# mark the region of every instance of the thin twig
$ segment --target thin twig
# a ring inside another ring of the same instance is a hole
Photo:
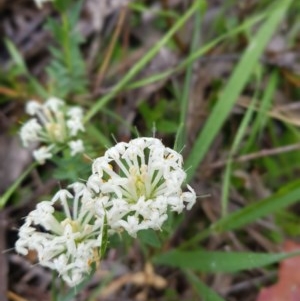
[[[260,276],[249,280],[243,281],[233,285],[221,295],[227,296],[230,294],[235,294],[251,290],[254,287],[258,287],[264,284],[268,283],[276,278],[276,271],[272,271],[265,275]]]
[[[264,149],[257,152],[241,156],[233,159],[233,162],[238,163],[245,162],[256,159],[268,156],[272,156],[292,151],[299,150],[300,148],[300,143],[296,143],[298,144],[294,144],[286,146],[270,149]],[[220,168],[226,165],[228,161],[229,160],[221,160],[216,162],[209,165],[209,167],[214,169],[216,168]]]
[[[14,301],[28,301],[28,299],[24,299],[24,298],[11,291],[8,291],[7,294],[7,298],[8,296],[9,300]]]
[[[110,62],[115,45],[118,37],[119,37],[126,15],[127,11],[127,7],[123,6],[121,9],[117,24],[111,40],[105,55],[104,60],[96,77],[94,85],[94,91],[96,91],[101,84],[102,80]]]

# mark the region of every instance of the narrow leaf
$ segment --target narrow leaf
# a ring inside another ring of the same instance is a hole
[[[256,220],[268,214],[272,213],[295,203],[299,201],[300,197],[300,182],[299,180],[285,186],[281,189],[275,194],[261,201],[255,202],[241,210],[237,211],[215,223],[212,228],[216,230],[225,231],[231,230],[239,228]]]
[[[27,176],[37,165],[36,161],[35,163],[31,164],[17,179],[6,191],[0,198],[0,209],[4,207],[11,196],[16,190]]]
[[[160,255],[154,259],[155,263],[186,269],[190,269],[195,271],[208,272],[237,272],[239,271],[262,267],[271,264],[276,263],[284,259],[297,255],[299,255],[300,251],[296,252],[272,254],[268,253],[235,252],[217,252],[197,250],[198,251],[187,251],[173,250],[171,251]]]
[[[219,220],[208,228],[194,236],[193,238],[186,242],[181,245],[180,248],[184,249],[202,240],[214,232],[223,232],[232,230],[240,228],[250,223],[255,221],[260,218],[267,215],[289,206],[299,201],[300,191],[300,181],[298,180],[281,188],[278,192],[267,198],[263,200],[258,201]]]

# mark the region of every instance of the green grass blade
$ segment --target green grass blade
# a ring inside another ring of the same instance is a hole
[[[275,254],[265,253],[239,252],[219,252],[196,250],[198,251],[187,251],[173,250],[155,257],[154,262],[157,264],[161,264],[169,266],[176,267],[183,269],[190,269],[194,271],[207,272],[215,273],[216,272],[230,272],[230,273],[262,267],[275,263],[287,258],[295,256],[300,254],[300,251],[288,253],[279,253]]]
[[[7,39],[4,39],[5,44],[9,53],[16,65],[20,68],[20,72],[24,74],[27,74],[28,72],[26,65],[23,58],[21,54],[11,40]]]
[[[291,205],[299,201],[300,191],[300,179],[294,182],[282,187],[277,193],[263,200],[256,202],[221,219],[215,223],[211,225],[210,229],[205,229],[204,231],[197,234],[193,238],[186,242],[181,245],[180,248],[187,248],[195,244],[204,239],[211,234],[215,232],[223,232],[232,230],[240,228],[262,217],[275,212],[286,207]]]
[[[89,124],[86,126],[86,130],[88,134],[92,137],[93,137],[93,139],[97,140],[97,144],[103,146],[107,147],[107,148],[112,146],[112,145],[111,141],[107,138],[107,136],[102,133],[94,124]]]
[[[44,97],[48,96],[47,92],[44,88],[30,73],[23,58],[21,53],[19,52],[17,48],[13,43],[13,42],[8,39],[4,39],[4,41],[8,51],[14,62],[18,67],[20,73],[25,75],[33,88],[38,94]]]
[[[227,32],[211,41],[190,55],[185,59],[176,67],[165,71],[158,74],[155,74],[127,85],[126,89],[133,89],[148,85],[157,81],[164,79],[173,74],[180,71],[185,70],[188,65],[193,62],[213,48],[221,42],[226,39],[242,32],[253,26],[266,17],[266,13],[264,12],[252,18],[247,20],[239,26],[229,32]]]
[[[221,202],[222,214],[223,217],[227,215],[228,202],[230,187],[230,183],[232,171],[233,156],[234,156],[246,131],[250,121],[253,114],[255,105],[256,105],[257,99],[258,98],[254,97],[243,119],[236,135],[231,149],[229,155],[224,174],[222,188]]]
[[[38,164],[36,162],[32,164],[17,178],[17,179],[9,188],[0,198],[0,209],[3,208],[11,196],[20,185],[22,182],[27,176]]]
[[[177,151],[181,151],[186,143],[186,120],[189,101],[190,95],[192,76],[193,68],[193,62],[190,62],[186,67],[186,71],[184,83],[183,88],[182,95],[180,95],[180,121],[177,136]],[[199,3],[199,7],[201,7],[201,14],[197,12],[195,15],[195,22],[193,36],[191,44],[191,53],[193,53],[199,48],[201,24],[202,17],[204,13],[206,2],[202,0],[197,0]]]
[[[191,283],[196,292],[202,299],[202,300],[209,301],[226,301],[222,298],[215,292],[211,289],[198,278],[193,272],[189,271],[185,271],[185,273],[189,282]]]
[[[255,106],[256,106],[258,100],[257,99],[258,87],[261,80],[261,74],[259,74],[256,79],[257,85],[255,94],[251,101],[251,102],[243,118],[236,134],[231,148],[229,154],[224,174],[222,186],[221,203],[222,215],[223,217],[227,215],[228,203],[231,179],[232,169],[233,158],[235,154],[236,154],[244,136],[247,130],[253,115]]]
[[[278,84],[278,72],[274,71],[271,75],[268,83],[259,105],[258,107],[258,111],[257,116],[254,121],[251,127],[251,131],[250,136],[247,141],[244,147],[243,148],[242,153],[246,153],[252,145],[254,145],[258,136],[258,133],[262,130],[266,123],[266,121],[269,117],[267,116],[267,112],[271,105],[274,93]]]
[[[199,9],[199,4],[197,0],[193,4],[180,19],[178,19],[171,29],[166,33],[164,37],[157,42],[143,57],[143,58],[134,65],[129,71],[116,85],[110,92],[103,97],[97,100],[96,102],[86,114],[84,120],[86,122],[88,121],[104,106],[123,88],[128,84],[131,79],[139,73],[142,69],[159,51],[170,39],[178,29],[182,27],[189,18]]]
[[[293,204],[299,201],[300,191],[300,182],[298,179],[296,182],[290,183],[279,190],[279,192],[261,201],[256,202],[242,209],[231,214],[215,223],[212,228],[218,231],[227,231],[239,228],[269,214],[284,208]]]
[[[228,116],[240,93],[241,93],[249,78],[255,65],[260,57],[264,49],[292,1],[288,0],[283,2],[278,2],[276,8],[271,12],[269,17],[261,27],[255,36],[253,37],[251,42],[229,80],[203,129],[196,140],[193,148],[186,161],[186,168],[188,168],[188,172],[187,181],[190,181],[213,141]]]

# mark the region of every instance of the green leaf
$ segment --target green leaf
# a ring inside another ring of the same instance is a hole
[[[185,269],[190,269],[195,271],[208,272],[235,272],[262,267],[271,264],[276,263],[284,259],[300,254],[300,251],[288,253],[279,253],[275,254],[265,253],[237,252],[219,252],[196,250],[198,251],[188,251],[172,250],[172,251],[165,253],[154,258],[154,263]]]
[[[4,207],[11,196],[21,184],[22,182],[27,176],[38,164],[35,162],[30,165],[17,179],[6,191],[0,198],[0,209]]]
[[[51,93],[63,98],[70,94],[75,94],[86,93],[87,83],[88,83],[86,73],[86,66],[81,54],[80,45],[83,41],[83,39],[77,29],[77,25],[82,4],[82,1],[77,1],[72,7],[68,7],[69,10],[62,9],[60,21],[49,18],[47,23],[47,27],[51,32],[57,44],[57,46],[50,48],[52,59],[46,69],[47,72],[50,79]]]
[[[298,180],[287,185],[283,187],[275,194],[261,201],[255,202],[241,210],[237,211],[215,223],[212,228],[216,230],[226,231],[236,229],[241,227],[262,217],[266,215],[274,212],[291,205],[299,201],[300,197],[300,181]]]
[[[138,232],[138,238],[144,243],[151,246],[156,248],[160,248],[161,247],[161,243],[159,238],[156,232],[150,229],[151,230],[143,230]]]
[[[185,271],[185,273],[189,282],[191,283],[198,295],[206,301],[226,301],[222,298],[215,292],[211,289],[198,278],[195,274],[190,271]]]
[[[186,248],[196,243],[205,238],[209,235],[214,232],[223,232],[232,230],[240,228],[262,217],[275,212],[281,209],[291,205],[299,201],[300,195],[300,179],[283,187],[275,194],[263,200],[254,203],[223,218],[212,224],[210,228],[206,229],[198,234],[188,241],[184,243],[179,247]]]
[[[54,5],[57,10],[62,13],[66,11],[69,7],[72,1],[73,0],[54,0]]]
[[[17,48],[10,40],[6,39],[4,41],[5,43],[9,53],[17,67],[17,75],[21,75],[19,74],[25,75],[28,80],[29,83],[34,90],[35,92],[44,97],[47,96],[47,92],[39,82],[32,76],[28,70],[25,62],[23,58],[21,53],[19,52]]]
[[[193,71],[194,65],[191,61],[186,67],[186,71],[184,83],[182,93],[180,96],[180,123],[181,127],[178,127],[177,140],[176,147],[178,148],[175,150],[179,151],[183,148],[186,143],[186,139],[187,135],[186,130],[186,124],[187,124],[186,120],[188,108],[189,103]],[[197,11],[194,22],[195,22],[193,35],[190,48],[191,53],[194,53],[199,47],[199,41],[201,30],[201,24],[202,18],[205,12],[206,5],[206,1],[198,0],[199,4],[199,8],[201,8],[201,14]]]
[[[163,133],[167,133],[171,134],[172,133],[176,133],[178,129],[178,124],[173,121],[162,119],[156,123],[156,127],[159,132]]]
[[[21,54],[13,43],[13,42],[8,39],[4,39],[5,44],[12,58],[16,65],[20,68],[20,72],[24,74],[27,74],[28,72],[26,65],[23,58]]]
[[[250,147],[256,145],[257,138],[260,136],[260,133],[263,129],[268,119],[267,113],[272,103],[274,93],[275,93],[278,84],[278,80],[279,78],[277,70],[273,71],[269,79],[265,89],[263,95],[260,100],[259,106],[257,106],[257,110],[258,112],[256,117],[251,126],[251,132],[241,152],[243,153],[247,153],[249,151]]]
[[[82,158],[82,157],[81,153],[73,157],[70,155],[69,150],[65,150],[64,156],[62,157],[53,157],[52,160],[57,166],[57,168],[53,171],[53,175],[55,179],[62,180],[68,180],[72,182],[79,181],[77,180],[81,177],[88,176],[90,171],[90,164],[85,162]]]
[[[101,260],[104,256],[107,248],[108,242],[108,229],[107,216],[106,213],[103,221],[102,230],[102,236],[100,250],[100,258]]]
[[[223,177],[222,190],[221,200],[222,216],[226,216],[228,212],[229,195],[231,186],[231,179],[233,164],[233,158],[237,153],[244,138],[249,130],[249,126],[253,117],[255,108],[258,102],[258,97],[259,88],[261,84],[262,76],[261,68],[257,68],[255,84],[255,91],[251,101],[245,113],[241,122],[240,123],[236,133],[228,155],[228,159]]]

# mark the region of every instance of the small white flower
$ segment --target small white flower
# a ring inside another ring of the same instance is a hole
[[[25,108],[26,113],[32,116],[36,114],[42,107],[42,105],[38,102],[34,100],[30,100],[26,105],[26,110]]]
[[[123,220],[120,220],[118,224],[125,229],[128,233],[130,235],[135,238],[137,234],[138,231],[143,229],[145,228],[144,225],[140,224],[138,218],[134,216],[128,216],[127,221]]]
[[[186,174],[182,167],[183,161],[181,155],[172,149],[165,147],[159,139],[153,138],[138,138],[126,143],[122,142],[107,150],[103,156],[96,159],[93,164],[92,169],[93,174],[88,180],[87,185],[93,192],[95,198],[100,194],[108,197],[106,203],[101,206],[97,206],[97,215],[102,216],[106,213],[108,223],[112,230],[117,231],[119,227],[124,229],[131,235],[135,237],[137,232],[142,229],[146,229],[150,228],[156,230],[160,229],[163,223],[167,218],[168,210],[182,212],[186,205],[189,210],[196,201],[196,196],[192,188],[188,186],[189,192],[182,192],[181,187],[185,179]]]
[[[67,115],[68,117],[72,119],[76,119],[81,120],[83,117],[83,112],[82,108],[78,107],[74,106],[76,107],[72,107],[68,110]]]
[[[57,111],[59,110],[65,105],[63,100],[60,99],[55,97],[51,97],[45,102],[44,106],[48,108],[52,111],[55,112],[53,111]]]
[[[187,203],[187,210],[190,210],[192,208],[196,201],[196,196],[195,192],[190,185],[187,185],[187,187],[189,191],[190,192],[184,192],[182,195],[183,201]]]
[[[147,223],[146,221],[147,227],[151,228],[155,230],[161,230],[161,228],[164,222],[167,220],[168,216],[166,213],[162,214],[161,215],[159,211],[152,211],[148,218],[148,219]]]
[[[48,147],[44,146],[43,146],[38,149],[33,151],[33,156],[38,163],[40,164],[44,164],[46,160],[51,159],[53,155],[52,154],[51,149],[52,151],[53,146]]]
[[[38,123],[37,119],[33,118],[26,123],[24,125],[21,129],[20,132],[20,136],[22,140],[23,145],[27,148],[30,143],[39,142],[42,138],[42,126]]]
[[[70,148],[71,152],[71,156],[75,156],[76,155],[84,152],[84,148],[82,140],[79,139],[79,140],[70,141],[68,144]]]
[[[76,139],[79,133],[85,131],[83,123],[83,110],[79,107],[67,107],[63,100],[55,97],[51,97],[43,104],[33,100],[29,101],[26,106],[26,112],[33,117],[23,125],[20,131],[20,136],[24,146],[29,147],[31,143],[38,143],[42,144],[42,149],[35,151],[34,156],[39,163],[43,164],[46,160],[51,158],[55,149],[64,145],[68,144],[71,150],[71,155],[73,156],[84,151],[83,143],[80,139]],[[47,148],[50,145],[54,147]],[[49,153],[51,149],[52,154]]]
[[[66,124],[70,133],[70,136],[73,137],[77,135],[79,131],[84,132],[85,130],[85,129],[80,119],[72,119],[74,118],[67,120],[67,122]]]
[[[68,190],[61,190],[53,197],[51,201],[45,201],[38,204],[35,210],[29,213],[24,224],[19,231],[19,238],[16,243],[16,251],[21,254],[26,255],[29,250],[36,250],[40,264],[51,269],[56,270],[65,282],[70,286],[75,286],[81,282],[85,276],[91,272],[91,264],[94,262],[99,262],[99,256],[102,240],[102,235],[104,219],[95,215],[94,207],[86,206],[85,192],[87,189],[82,183],[75,183],[71,186],[74,188],[74,196]],[[56,210],[58,204],[62,204],[63,212],[58,213]],[[72,205],[72,209],[68,206],[68,199]]]

